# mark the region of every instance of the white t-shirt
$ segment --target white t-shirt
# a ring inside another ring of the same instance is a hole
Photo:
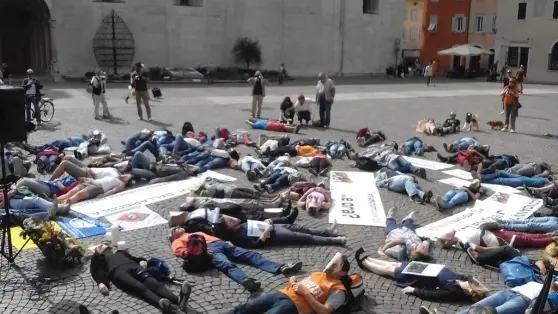
[[[228,152],[224,150],[219,149],[215,149],[211,151],[211,156],[223,158],[228,159],[230,158],[230,156]]]
[[[35,95],[36,93],[36,86],[33,82],[30,86],[30,88],[26,91],[26,95]]]
[[[193,138],[184,137],[185,142],[192,146],[197,147],[202,145],[197,139]]]
[[[314,101],[312,99],[306,98],[304,103],[302,105],[297,99],[297,102],[295,104],[295,110],[296,112],[305,111],[311,111],[310,103],[313,103]]]
[[[93,175],[95,179],[100,179],[108,177],[112,177],[117,178],[121,175],[120,174],[115,168],[108,167],[106,168],[90,168],[91,172]]]
[[[118,178],[114,177],[105,177],[103,178],[97,179],[93,181],[94,183],[99,184],[100,184],[103,189],[105,193],[117,187],[121,184],[121,182]]]
[[[454,236],[463,242],[466,242],[470,244],[481,245],[481,235],[482,231],[480,229],[472,228],[468,228],[457,231]],[[484,244],[489,247],[496,247],[500,246],[498,239],[493,233],[489,231],[485,231],[483,238]]]
[[[526,284],[512,288],[511,290],[517,292],[531,300],[537,298],[541,291],[543,287],[543,284],[535,282],[528,282]]]

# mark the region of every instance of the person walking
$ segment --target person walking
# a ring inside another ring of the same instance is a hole
[[[505,106],[505,122],[504,126],[501,131],[504,132],[509,130],[510,133],[515,133],[515,124],[518,113],[518,110],[520,105],[519,101],[519,97],[521,92],[517,85],[517,82],[515,78],[511,78],[508,86],[502,90],[501,94],[502,100]]]
[[[526,77],[526,73],[523,65],[520,65],[519,69],[516,72],[515,76],[517,80],[518,85],[520,90],[520,93],[523,94],[523,84],[524,80]]]
[[[90,83],[93,88],[92,92],[92,96],[94,108],[94,118],[97,120],[110,118],[110,115],[105,95],[106,91],[106,77],[103,72],[99,69],[97,69]],[[103,108],[103,115],[99,117],[99,105],[102,104]]]
[[[319,105],[320,127],[329,128],[330,124],[332,104],[334,103],[334,99],[336,90],[333,80],[327,77],[326,73],[320,72],[318,75],[318,82],[316,88],[316,101]]]
[[[263,102],[263,98],[265,97],[265,79],[260,71],[256,71],[253,77],[249,78],[247,82],[252,84],[252,95],[253,99],[252,102],[251,117],[253,118],[260,119]]]
[[[139,74],[135,76],[132,86],[135,90],[135,94],[137,106],[137,109],[139,120],[143,120],[143,114],[141,106],[142,102],[145,106],[147,114],[148,121],[151,121],[151,110],[149,102],[149,96],[148,87],[147,76],[146,72],[142,69]]]
[[[34,109],[34,113],[37,123],[40,124],[41,122],[39,103],[41,97],[41,93],[40,91],[43,87],[40,82],[37,78],[33,76],[34,72],[32,69],[28,69],[27,72],[28,77],[23,80],[22,86],[25,91],[26,115],[26,121],[29,122],[32,120],[31,105],[32,102]]]
[[[132,86],[135,78],[141,70],[143,68],[143,64],[140,62],[136,62],[138,63],[134,64],[131,70],[130,77],[130,84],[129,88],[130,90],[128,95],[126,96],[125,100],[126,104],[132,96],[133,97],[135,98],[135,91],[133,87]]]
[[[7,63],[2,63],[1,71],[4,84],[11,86],[12,84],[12,77],[11,70],[8,65]]]
[[[431,82],[433,74],[432,62],[430,62],[425,68],[424,72],[424,76],[426,79],[426,85],[429,86]]]

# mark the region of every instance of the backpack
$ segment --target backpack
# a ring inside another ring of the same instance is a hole
[[[186,246],[187,248],[187,254],[184,258],[183,266],[182,267],[186,272],[191,273],[199,273],[204,272],[210,268],[211,262],[211,258],[208,253],[207,244],[205,239],[202,235],[198,234],[189,234]]]
[[[336,313],[351,313],[362,310],[362,296],[364,295],[365,291],[364,279],[359,273],[350,275],[352,282],[350,289],[352,294],[354,298],[351,303],[344,304],[343,306],[336,311]]]
[[[171,269],[170,265],[166,262],[157,258],[153,257],[147,261],[147,267],[144,271],[159,281],[166,280],[170,279]]]
[[[538,282],[542,283],[540,276],[540,272],[538,268],[534,265],[531,262],[525,255],[521,255],[501,264],[499,268],[505,283],[509,287],[516,287],[525,284],[529,282]]]
[[[185,135],[189,132],[194,132],[194,128],[191,122],[185,122],[182,127],[182,134]]]
[[[379,165],[378,164],[375,160],[365,157],[359,157],[356,161],[356,168],[357,168],[364,171],[375,171],[380,169]]]

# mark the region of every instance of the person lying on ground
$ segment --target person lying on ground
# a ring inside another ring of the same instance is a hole
[[[291,185],[291,186],[288,191],[285,192],[285,198],[293,201],[297,201],[309,190],[317,186],[316,183],[309,181],[300,181]],[[320,187],[326,187],[324,186],[326,185],[322,186]]]
[[[418,168],[404,158],[398,151],[398,144],[394,142],[382,144],[375,144],[368,146],[365,150],[353,155],[351,159],[356,160],[359,158],[365,158],[373,160],[377,165],[379,167],[386,167],[394,171],[405,173],[412,173],[422,178],[426,178],[426,170],[423,168]],[[353,165],[354,168],[357,165]]]
[[[471,171],[472,179],[479,179],[483,183],[490,184],[494,184],[512,187],[516,188],[519,187],[543,187],[549,184],[558,184],[558,182],[554,181],[549,181],[549,178],[535,177],[526,177],[502,171],[498,171],[492,174],[479,174],[475,171]],[[479,171],[482,171],[482,166],[483,165],[479,164]]]
[[[351,306],[356,297],[351,288],[360,286],[364,283],[362,276],[355,274],[349,275],[350,268],[350,264],[347,258],[338,252],[330,262],[333,266],[326,267],[323,272],[313,272],[307,277],[300,281],[295,277],[290,277],[286,286],[278,291],[272,292],[237,306],[227,314],[240,314],[251,313],[255,314],[272,313],[282,314],[313,313],[331,314],[340,309],[345,305]]]
[[[259,137],[258,144],[253,144],[254,147],[258,148],[258,150],[262,151],[271,150],[275,150],[279,147],[286,146],[290,144],[290,138],[287,134],[283,134],[278,136],[269,136],[265,134],[261,134]]]
[[[312,119],[312,113],[310,103],[316,103],[314,99],[307,98],[302,94],[300,94],[297,98],[297,100],[294,106],[297,117],[300,125],[304,120],[306,124],[310,124],[309,123]]]
[[[266,167],[265,167],[261,161],[261,160],[257,159],[250,155],[247,155],[242,158],[240,162],[240,167],[242,171],[246,174],[247,178],[249,181],[253,181],[259,178]]]
[[[346,237],[339,236],[335,224],[326,229],[321,230],[290,224],[274,224],[270,218],[263,221],[268,224],[263,232],[260,236],[249,236],[249,226],[250,222],[242,222],[238,219],[227,215],[222,215],[220,222],[214,225],[214,235],[223,240],[232,242],[234,245],[246,248],[262,248],[266,246],[299,245],[342,245],[346,244]]]
[[[264,195],[259,191],[247,188],[236,186],[229,183],[223,183],[207,182],[200,185],[196,190],[191,193],[191,196],[195,196],[212,198],[223,199],[250,199],[255,200],[278,201],[280,196],[278,195]]]
[[[261,182],[254,185],[254,188],[259,191],[265,190],[267,193],[272,194],[281,189],[290,186],[296,182],[305,181],[309,181],[297,169],[288,167],[283,167],[272,174],[266,178]]]
[[[143,179],[153,183],[170,182],[184,180],[189,178],[198,174],[199,168],[196,166],[185,164],[180,165],[176,164],[163,164],[158,162],[154,162],[147,156],[143,153],[139,151],[135,153],[133,158],[127,165],[128,170],[135,180],[139,180]]]
[[[503,229],[503,230],[516,231],[530,233],[546,233],[551,236],[558,236],[558,218],[554,217],[533,217],[533,218],[509,220],[497,220],[489,222],[482,224],[479,228],[483,230],[489,230],[491,231]]]
[[[417,123],[416,132],[423,133],[427,135],[435,135],[439,134],[439,130],[442,128],[441,124],[437,123],[434,119],[430,118],[421,120]]]
[[[490,145],[481,145],[477,139],[473,137],[465,137],[455,141],[451,144],[443,143],[444,150],[449,153],[456,153],[461,150],[468,150],[471,146],[477,150],[477,151],[487,157],[490,149]]]
[[[264,155],[267,157],[274,157],[286,154],[288,154],[294,157],[298,155],[298,151],[295,149],[299,146],[307,146],[316,147],[320,145],[320,139],[314,138],[309,138],[293,141],[291,142],[289,136],[282,136],[268,139],[264,144],[259,147],[253,147],[258,155]]]
[[[291,125],[292,125],[294,120],[295,114],[295,106],[290,97],[286,96],[280,105],[280,119],[281,123],[285,123]]]
[[[139,297],[151,305],[159,308],[165,313],[176,313],[174,307],[177,306],[181,311],[186,312],[188,300],[191,292],[191,286],[186,282],[183,283],[178,296],[174,294],[164,286],[164,284],[145,271],[147,267],[147,259],[133,256],[125,250],[118,250],[113,253],[111,247],[102,244],[95,247],[95,251],[91,259],[90,272],[98,287],[100,293],[105,296],[109,296],[111,284],[127,293],[133,294]]]
[[[362,147],[366,147],[368,146],[385,140],[386,138],[385,134],[382,131],[378,131],[372,132],[367,128],[362,128],[356,132],[356,139],[358,146]]]
[[[408,156],[412,154],[414,154],[417,156],[423,156],[424,152],[432,152],[436,151],[435,148],[429,145],[424,144],[422,140],[421,140],[417,137],[413,137],[409,139],[402,145],[401,146],[401,152],[406,155]]]
[[[467,310],[466,314],[498,314],[498,312],[493,307],[489,307],[482,305],[474,305]],[[439,312],[437,309],[431,310],[427,307],[423,305],[424,306],[420,306],[419,310],[419,314],[439,314]]]
[[[24,187],[28,189],[32,192],[42,197],[52,198],[61,196],[67,193],[72,189],[82,183],[74,177],[63,177],[65,178],[60,178],[53,181],[42,181],[37,179],[27,178],[23,178],[19,180],[16,184],[12,186],[12,190],[16,190],[22,187]]]
[[[128,174],[124,174],[116,178],[114,177],[106,177],[98,179],[80,178],[83,180],[81,184],[75,187],[65,194],[58,198],[59,202],[66,204],[75,204],[81,201],[96,198],[102,198],[121,192],[131,183],[132,175]]]
[[[153,146],[153,143],[150,141],[153,135],[154,131],[145,129],[138,133],[132,136],[128,137],[125,141],[120,141],[124,147],[123,154],[132,156],[136,151],[139,147],[144,150],[149,149],[151,153],[159,154]],[[145,142],[150,143],[144,145],[146,147],[141,147]]]
[[[123,155],[132,156],[137,152],[143,152],[148,151],[155,157],[159,159],[162,156],[166,155],[169,151],[169,146],[171,150],[174,146],[175,138],[170,131],[166,130],[161,131],[150,131],[152,132],[148,139],[143,141],[138,140],[139,144],[135,147],[128,142],[134,139],[132,138],[127,139],[126,149],[123,151]],[[145,137],[139,137],[143,139]]]
[[[328,211],[331,207],[332,201],[331,196],[331,192],[325,188],[319,187],[315,187],[310,189],[305,193],[301,197],[298,201],[298,207],[302,210],[306,210],[309,215],[316,215],[320,210]]]
[[[183,156],[176,164],[182,164],[184,163],[198,167],[198,172],[201,173],[211,170],[227,167],[234,169],[241,169],[238,161],[240,157],[238,152],[234,150],[227,151],[225,150],[206,147],[199,147],[197,151]]]
[[[429,203],[433,195],[432,191],[423,191],[418,185],[417,178],[397,171],[393,171],[383,167],[378,173],[376,180],[376,186],[379,188],[385,189],[399,193],[406,192],[409,197],[416,203],[420,204]]]
[[[65,154],[60,152],[58,149],[45,149],[45,150],[38,152],[34,161],[37,166],[37,170],[40,174],[51,173],[55,170],[58,165],[65,156]]]
[[[438,153],[437,155],[437,159],[442,162],[450,164],[458,164],[465,169],[470,170],[475,166],[481,164],[486,157],[482,154],[477,151],[475,147],[471,146],[466,150],[461,150],[454,154],[446,157]]]
[[[112,177],[117,178],[121,176],[121,173],[117,169],[113,168],[90,168],[85,164],[74,157],[70,156],[65,156],[61,163],[58,166],[53,173],[49,181],[53,181],[61,177],[65,174],[77,178],[81,178],[85,177],[93,179],[99,179],[107,177]]]
[[[277,171],[279,171],[286,167],[290,168],[294,167],[294,161],[291,157],[290,155],[285,154],[285,155],[277,157],[276,159],[268,163],[264,170],[263,170],[259,176],[264,178],[269,177],[269,176]]]
[[[326,177],[329,171],[333,166],[330,160],[330,156],[322,152],[318,152],[317,156],[309,157],[302,157],[294,163],[296,167],[307,168],[310,173],[316,177],[321,176]]]
[[[551,165],[545,162],[536,163],[532,162],[533,163],[521,164],[517,164],[505,170],[505,172],[521,175],[527,177],[547,177],[552,174]]]
[[[263,210],[267,208],[276,208],[280,207],[283,201],[282,197],[272,200],[243,199],[222,199],[203,197],[195,197],[187,196],[185,202],[179,207],[184,211],[191,211],[200,208],[207,208],[212,206],[220,208],[229,205],[238,205],[244,209],[253,210]]]
[[[12,197],[18,192],[11,191],[8,193],[9,205],[9,210],[15,219],[15,221],[10,221],[10,224],[20,224],[27,218],[34,218],[44,220],[54,219],[58,214],[65,215],[70,212],[70,204],[59,204],[57,200],[50,201],[36,196],[32,197],[25,196],[23,197]],[[5,212],[5,202],[3,193],[0,193],[0,216],[4,218]]]
[[[6,167],[7,173],[6,178],[10,175],[20,178],[28,176],[30,168],[31,168],[32,164],[31,162],[26,160],[18,154],[13,152],[6,152],[4,157],[3,156]],[[0,179],[4,179],[4,173],[0,168]]]
[[[300,129],[300,125],[293,126],[282,123],[277,120],[265,120],[259,119],[251,118],[245,122],[254,129],[264,130],[277,132],[292,133],[298,133]]]
[[[351,155],[350,156],[351,153],[355,154],[355,151],[350,144],[342,139],[338,141],[328,141],[325,145],[327,155],[331,156],[332,159],[342,159],[344,155],[345,156],[350,159]]]
[[[316,147],[312,145],[304,145],[303,143],[295,142],[287,146],[283,146],[273,151],[269,150],[259,152],[261,151],[256,150],[256,153],[263,157],[268,157],[272,158],[289,155],[289,156],[294,157],[296,156],[309,157],[315,156],[320,150],[320,146]]]
[[[479,170],[476,171],[479,173],[486,174],[490,174],[508,169],[518,164],[519,164],[519,160],[517,156],[502,154],[504,155],[490,156],[482,160],[482,172]]]
[[[469,186],[464,186],[457,188],[455,188],[447,192],[443,197],[439,196],[435,196],[434,204],[439,211],[443,209],[449,209],[459,205],[464,204],[472,200],[476,200],[480,198],[481,194],[484,192],[479,179],[474,179]]]
[[[386,221],[385,238],[385,245],[378,250],[378,254],[384,257],[388,256],[400,261],[417,260],[429,256],[429,252],[430,244],[428,240],[421,240],[415,232],[415,225],[413,219],[414,211],[405,216],[399,226],[393,216],[396,214],[397,209],[394,207],[388,210]]]
[[[461,275],[446,266],[439,273],[436,277],[428,277],[402,273],[410,262],[393,262],[372,258],[368,256],[361,256],[365,253],[363,248],[359,248],[355,254],[355,258],[360,268],[381,276],[385,276],[393,279],[396,283],[395,285],[402,288],[402,292],[425,300],[442,302],[477,301],[481,300],[488,294],[489,290],[479,280],[474,277]]]
[[[516,314],[531,313],[531,309],[543,289],[543,283],[541,283],[532,281],[522,285],[512,288],[506,288],[491,295],[474,304],[473,306],[481,305],[494,308],[498,314]],[[558,309],[558,285],[554,281],[550,288],[550,292],[548,296],[552,309]],[[456,313],[459,314],[466,314],[470,312],[466,310]]]
[[[247,277],[241,269],[236,266],[233,262],[243,263],[275,275],[279,274],[290,275],[300,271],[302,267],[302,262],[283,264],[271,261],[267,259],[257,252],[244,249],[233,245],[213,236],[198,232],[194,233],[202,236],[205,240],[207,244],[208,253],[211,258],[212,266],[223,273],[232,280],[243,286],[247,291],[254,292],[260,290],[262,284],[255,279]],[[186,233],[184,229],[180,227],[175,227],[170,229],[169,235],[172,242],[171,247],[175,255],[180,258],[186,257],[188,253],[187,248],[187,244],[190,234]]]

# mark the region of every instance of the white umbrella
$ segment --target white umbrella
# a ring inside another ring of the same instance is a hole
[[[476,56],[486,54],[486,55],[490,55],[494,54],[490,51],[479,48],[471,45],[465,44],[466,45],[462,45],[443,50],[439,51],[437,55],[442,55],[465,56]]]

